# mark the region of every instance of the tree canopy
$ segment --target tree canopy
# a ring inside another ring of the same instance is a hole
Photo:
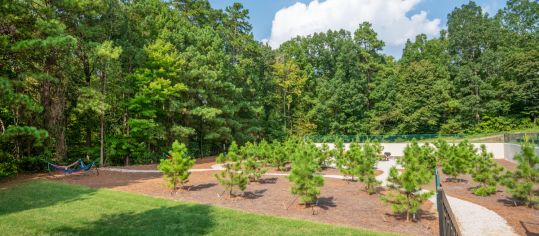
[[[333,30],[294,38],[273,49],[254,39],[247,9],[237,2],[223,10],[212,8],[207,0],[141,0],[135,1],[105,0],[58,1],[14,0],[0,5],[0,124],[1,164],[0,174],[33,167],[22,164],[29,159],[66,161],[86,157],[108,164],[156,163],[175,140],[185,144],[191,155],[206,156],[223,152],[235,141],[240,144],[311,134],[393,134],[494,132],[537,126],[539,113],[539,32],[539,2],[526,0],[511,0],[494,16],[487,15],[474,1],[456,8],[448,15],[447,28],[433,39],[421,34],[407,42],[400,59],[383,54],[384,44],[370,23],[364,22],[353,31]]]

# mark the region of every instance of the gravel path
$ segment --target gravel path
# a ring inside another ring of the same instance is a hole
[[[474,236],[478,235],[497,236],[510,236],[517,235],[510,225],[509,226],[506,220],[496,213],[482,206],[473,203],[449,196],[447,198],[452,210],[456,217],[463,236]],[[393,166],[400,168],[395,159],[391,159],[388,161],[381,161],[377,163],[377,169],[384,171],[381,175],[376,176],[376,179],[382,183],[382,186],[387,186],[387,179],[389,175],[389,169]],[[162,173],[158,170],[135,170],[115,168],[101,168],[109,171],[129,173]],[[206,169],[190,169],[189,172],[202,172],[207,171],[224,170],[221,164],[211,165],[212,168]],[[322,175],[326,178],[341,179],[348,178],[341,175]],[[267,173],[264,175],[273,176],[286,176],[289,174],[283,173]],[[436,196],[434,196],[429,199],[436,207]]]
[[[507,222],[507,221],[495,212],[477,204],[459,199],[451,196],[447,196],[447,199],[456,218],[463,236],[474,236],[478,235],[493,236],[510,236],[517,235],[511,226]],[[384,172],[375,178],[382,183],[383,187],[387,185],[387,178],[389,174],[389,169],[393,166],[397,166],[397,168],[401,168],[394,159],[378,163],[376,167]],[[435,204],[433,206],[437,205],[436,195],[428,199]]]
[[[447,199],[458,222],[463,236],[487,235],[494,236],[508,236],[517,235],[511,226],[509,226],[506,220],[496,213],[482,206],[453,197],[447,196]]]

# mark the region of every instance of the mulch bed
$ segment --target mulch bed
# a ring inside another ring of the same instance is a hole
[[[297,201],[293,202],[295,198],[290,192],[290,184],[287,178],[283,176],[265,176],[263,183],[251,183],[247,188],[243,196],[231,197],[226,193],[223,194],[223,189],[218,183],[214,175],[220,171],[195,172],[190,175],[190,191],[182,190],[172,193],[166,187],[161,174],[157,173],[121,173],[102,170],[98,177],[94,174],[84,175],[71,175],[67,176],[59,175],[48,179],[97,188],[108,188],[123,191],[176,200],[189,201],[259,213],[343,225],[404,234],[419,235],[436,235],[438,231],[438,224],[436,212],[431,202],[423,204],[419,222],[406,222],[404,217],[393,215],[390,206],[381,202],[379,194],[369,195],[364,190],[364,185],[360,183],[326,178],[324,187],[322,188],[318,206],[313,208],[306,208]],[[208,158],[197,162],[196,168],[209,168],[214,164],[214,158]],[[130,166],[129,169],[155,169],[157,165],[146,165],[144,166]],[[340,175],[337,169],[330,168],[323,170],[323,174],[331,174]],[[274,173],[288,173],[284,171],[270,170]],[[378,170],[376,174],[382,174]]]
[[[539,210],[532,209],[525,206],[514,206],[513,201],[510,200],[510,195],[503,186],[498,186],[498,192],[488,197],[482,197],[474,195],[471,191],[471,189],[479,185],[468,175],[460,176],[461,182],[446,182],[447,176],[440,172],[441,183],[444,190],[448,195],[478,204],[487,208],[495,212],[504,218],[515,230],[519,235],[539,235]],[[516,164],[512,162],[504,160],[496,160],[499,164],[512,171],[516,168]],[[433,182],[424,188],[433,190],[435,185],[433,180]]]

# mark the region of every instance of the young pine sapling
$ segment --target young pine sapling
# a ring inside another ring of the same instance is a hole
[[[396,194],[392,193],[381,197],[381,200],[385,202],[391,203],[394,213],[401,214],[406,214],[407,221],[409,221],[411,216],[415,221],[417,212],[420,208],[421,204],[434,194],[432,191],[422,191],[421,186],[430,182],[433,176],[433,170],[429,169],[428,165],[421,162],[419,157],[422,151],[415,139],[410,145],[405,148],[404,153],[404,157],[399,160],[404,169],[400,174],[396,167],[391,167],[388,179],[389,187],[396,191]]]
[[[188,181],[190,174],[189,170],[195,163],[194,159],[188,155],[188,151],[185,145],[176,141],[172,145],[172,150],[169,151],[170,159],[162,159],[159,164],[158,169],[162,171],[164,175],[164,178],[169,186],[175,191],[176,191],[178,184],[182,188]]]
[[[323,177],[317,173],[320,169],[319,163],[317,162],[316,157],[318,150],[313,144],[307,143],[298,143],[297,149],[292,154],[292,168],[288,178],[292,182],[291,193],[299,197],[301,201],[306,207],[310,204],[315,203],[320,192],[320,189],[324,183]]]
[[[234,196],[233,192],[234,188],[238,188],[240,191],[244,191],[246,189],[248,182],[248,178],[245,172],[242,168],[243,166],[243,162],[242,158],[239,154],[239,149],[236,143],[233,141],[229,148],[228,153],[219,155],[216,162],[223,164],[224,170],[220,173],[215,175],[218,181],[225,189],[225,191],[228,191],[230,196]]]
[[[539,181],[539,156],[535,152],[535,145],[532,143],[526,135],[521,146],[521,152],[513,158],[518,161],[517,168],[513,173],[507,171],[503,184],[508,187],[508,191],[511,193],[514,200],[521,202],[531,207],[539,208],[539,198],[538,194],[539,190],[534,188]]]
[[[495,193],[500,174],[503,170],[503,167],[496,163],[493,158],[493,154],[488,152],[485,145],[481,145],[480,152],[475,158],[471,165],[470,173],[474,181],[478,182],[480,186],[478,186],[472,190],[472,193],[479,196],[487,196]]]

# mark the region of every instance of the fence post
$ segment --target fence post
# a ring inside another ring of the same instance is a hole
[[[438,185],[437,187],[436,196],[437,201],[437,206],[439,221],[439,234],[440,236],[444,236],[445,228],[445,223],[444,225],[445,219],[445,215],[443,211],[442,201],[443,201],[442,197],[443,191],[442,189],[438,189]]]

